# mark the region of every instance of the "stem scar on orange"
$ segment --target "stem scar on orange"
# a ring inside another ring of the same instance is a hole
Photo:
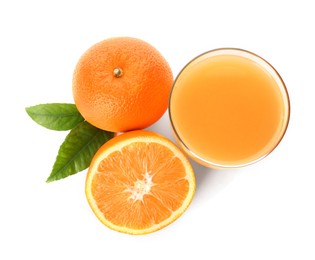
[[[145,128],[156,122],[166,111],[168,104],[168,99],[173,80],[173,75],[170,67],[165,59],[154,47],[142,40],[129,37],[114,37],[100,42],[89,48],[82,56],[79,60],[75,69],[73,77],[73,94],[74,100],[79,111],[86,120],[93,125],[101,129],[114,132],[124,132],[126,131]]]
[[[177,146],[166,138],[158,134],[144,130],[135,130],[115,137],[103,145],[94,156],[87,175],[85,190],[88,202],[95,214],[102,223],[114,230],[130,234],[144,234],[156,231],[170,224],[183,214],[191,202],[195,191],[195,179],[193,170],[187,158]]]

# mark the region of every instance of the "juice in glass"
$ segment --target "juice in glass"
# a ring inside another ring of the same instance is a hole
[[[244,50],[231,48],[213,50],[199,56],[186,65],[175,80],[171,93],[169,103],[169,114],[173,130],[177,139],[186,152],[195,160],[208,167],[223,168],[244,166],[260,160],[270,153],[280,142],[288,126],[290,111],[289,97],[284,83],[277,71],[266,61],[253,53]]]

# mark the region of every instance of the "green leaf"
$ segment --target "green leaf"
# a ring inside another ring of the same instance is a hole
[[[62,131],[63,130],[70,130],[84,120],[84,119],[77,109],[76,105],[72,104],[62,103],[51,103],[47,104],[42,104],[34,106],[28,107],[25,109],[29,116],[37,123],[49,129],[54,130]]]
[[[84,121],[71,130],[60,147],[58,153],[58,154],[51,173],[46,182],[50,182],[64,178],[79,172],[89,167],[89,166],[94,155],[99,148],[103,144],[114,136],[114,133],[108,132],[97,128]]]

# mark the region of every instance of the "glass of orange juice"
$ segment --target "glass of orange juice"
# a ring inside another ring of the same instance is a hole
[[[182,147],[193,159],[207,167],[220,168],[228,168],[245,166],[260,160],[272,152],[281,141],[286,131],[290,115],[290,103],[286,86],[278,73],[267,61],[255,54],[241,49],[231,48],[222,48],[207,52],[195,58],[184,67],[175,80],[171,92],[169,103],[169,115],[173,131],[178,141]]]

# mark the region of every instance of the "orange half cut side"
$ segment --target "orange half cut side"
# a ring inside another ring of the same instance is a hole
[[[103,145],[95,155],[91,163],[86,180],[86,193],[87,199],[93,211],[100,221],[111,229],[121,232],[132,234],[144,234],[156,231],[170,224],[183,214],[191,202],[195,191],[195,177],[190,163],[181,150],[168,139],[155,133],[143,130],[139,130],[126,133],[115,137]]]

